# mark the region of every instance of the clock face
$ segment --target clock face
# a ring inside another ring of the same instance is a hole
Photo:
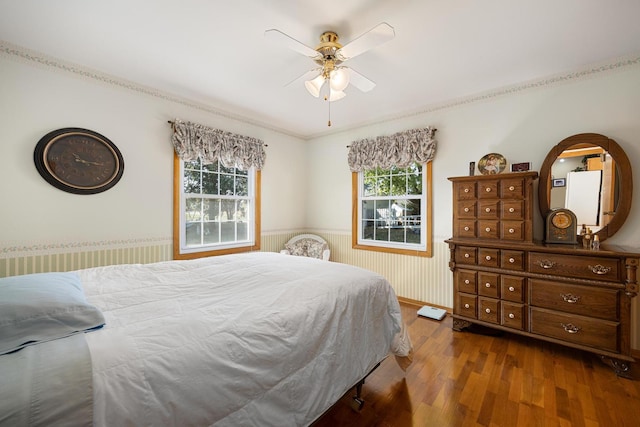
[[[554,215],[553,216],[551,220],[553,225],[558,228],[562,229],[566,229],[572,225],[572,220],[570,216],[563,212],[559,212]]]
[[[102,135],[92,131],[76,128],[67,128],[52,132],[41,139],[34,152],[34,161],[39,172],[49,183],[62,190],[78,194],[94,194],[107,190],[117,183],[122,175],[124,166],[122,156],[116,146]]]

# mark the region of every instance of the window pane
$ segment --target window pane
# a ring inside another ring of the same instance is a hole
[[[381,228],[388,227],[390,224],[391,219],[390,208],[390,202],[387,200],[380,201],[376,201],[375,205],[377,224],[377,228]]]
[[[185,230],[186,246],[198,245],[202,244],[201,243],[201,222],[187,222],[185,225]]]
[[[203,240],[204,244],[211,244],[220,242],[219,233],[219,222],[205,222],[203,225],[204,233]]]
[[[249,201],[245,200],[241,200],[237,202],[236,217],[236,221],[241,222],[245,222],[249,220],[248,216],[249,208]]]
[[[191,193],[200,194],[200,170],[186,170],[186,168],[184,172],[183,185],[183,191],[186,193]]]
[[[202,194],[219,195],[218,188],[218,174],[214,173],[206,172],[202,172]]]
[[[203,203],[205,216],[203,219],[206,221],[218,221],[220,216],[220,199],[206,199]]]
[[[378,176],[376,180],[376,196],[386,196],[390,195],[391,188],[391,182],[389,174],[384,176]]]
[[[235,233],[235,223],[230,221],[225,221],[227,222],[222,222],[220,223],[221,229],[221,242],[231,242],[236,240]]]
[[[248,194],[248,177],[244,176],[236,176],[236,184],[235,182],[236,187],[235,194],[239,196],[247,196]]]
[[[233,195],[234,193],[234,176],[232,175],[224,174],[220,174],[220,194],[223,195]]]
[[[375,176],[364,177],[363,196],[367,197],[375,195],[376,187],[376,180]]]
[[[362,202],[362,219],[365,220],[370,220],[375,218],[375,201],[369,200]]]
[[[186,222],[197,221],[201,221],[202,205],[202,199],[198,198],[187,198],[185,202],[186,202],[185,211],[185,218]]]

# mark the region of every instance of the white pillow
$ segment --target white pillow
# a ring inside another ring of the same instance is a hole
[[[0,355],[16,351],[26,346],[65,337],[77,333],[97,329],[103,326],[105,321],[101,311],[87,302],[78,275],[74,273],[43,273],[0,278]]]

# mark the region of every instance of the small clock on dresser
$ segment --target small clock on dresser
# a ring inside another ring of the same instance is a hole
[[[90,130],[79,128],[64,128],[50,132],[39,140],[34,151],[34,163],[39,173],[45,180],[58,189],[75,194],[96,194],[107,190],[115,185],[123,175],[124,163],[122,155],[116,146],[109,139],[98,133]]]
[[[545,243],[556,243],[577,244],[577,222],[576,215],[571,210],[562,208],[551,210],[546,217],[546,234]]]

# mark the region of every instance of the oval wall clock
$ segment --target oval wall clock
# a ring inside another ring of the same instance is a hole
[[[79,128],[64,128],[50,132],[39,140],[34,151],[34,160],[37,170],[44,179],[58,189],[75,194],[96,194],[107,190],[114,186],[121,178],[124,170],[124,163],[122,155],[117,147],[109,139],[98,133],[90,130]]]

